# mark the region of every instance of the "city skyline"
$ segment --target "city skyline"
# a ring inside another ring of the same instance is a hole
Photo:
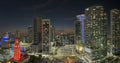
[[[90,6],[97,5],[95,4],[99,5],[103,5],[105,7],[105,11],[106,11],[108,17],[110,18],[109,13],[110,15],[110,10],[115,8],[120,9],[119,5],[119,1],[117,0],[112,1],[112,0],[109,1],[97,0],[92,1],[88,0],[80,1],[64,0],[58,0],[60,1],[52,0],[40,0],[20,1],[22,0],[17,1],[11,0],[13,1],[9,1],[5,0],[7,1],[1,1],[0,4],[1,2],[0,6],[2,6],[0,10],[1,10],[1,13],[0,18],[1,16],[0,23],[1,21],[0,25],[1,31],[9,31],[7,30],[14,31],[16,30],[25,31],[26,28],[27,30],[27,26],[29,26],[33,25],[33,19],[38,16],[40,16],[44,18],[47,18],[51,20],[51,24],[56,27],[56,30],[59,31],[63,31],[63,30],[67,32],[69,31],[73,31],[74,27],[74,23],[75,17],[76,15],[83,14],[85,9],[86,8]]]
[[[120,8],[119,1],[117,0],[83,0],[85,1],[77,0],[28,0],[30,1],[24,0],[3,0],[5,1],[0,1],[0,63],[52,63],[120,63]]]

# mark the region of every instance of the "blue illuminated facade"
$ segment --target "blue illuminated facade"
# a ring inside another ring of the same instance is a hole
[[[77,21],[80,21],[80,25],[81,27],[80,26],[81,36],[81,40],[83,44],[84,42],[84,22],[85,18],[86,18],[84,14],[79,15],[75,16],[77,17]]]
[[[3,42],[7,42],[9,39],[9,37],[3,37],[2,40]]]
[[[9,41],[9,37],[6,36],[6,37],[1,38],[0,43],[0,45],[1,47],[4,42],[8,42]]]

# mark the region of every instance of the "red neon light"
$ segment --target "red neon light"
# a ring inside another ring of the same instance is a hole
[[[18,40],[18,39],[15,40],[14,51],[14,58],[13,56],[14,60],[20,60],[21,56],[20,50],[20,46]]]

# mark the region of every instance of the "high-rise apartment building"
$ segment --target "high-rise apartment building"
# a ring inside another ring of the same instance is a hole
[[[50,19],[43,19],[39,17],[36,17],[33,23],[35,23],[33,25],[33,29],[34,35],[33,33],[34,37],[33,40],[32,51],[34,52],[37,53],[35,52],[45,53],[45,54],[49,53],[50,47]],[[33,51],[33,50],[34,50],[35,51]]]
[[[107,53],[106,49],[107,41],[107,17],[105,12],[103,6],[92,6],[90,7],[85,9],[85,17],[86,15],[85,24],[85,43],[87,47],[91,48],[92,54],[92,59],[99,59],[105,57]]]
[[[75,27],[75,37],[74,40],[75,38],[75,43],[82,41],[81,40],[81,22],[79,20],[75,20],[75,25],[74,23]]]
[[[120,10],[116,9],[112,9],[110,13],[111,19],[111,36],[112,40],[111,38],[112,44],[114,45],[113,49],[114,47],[113,51],[115,52],[113,52],[115,55],[120,54]]]
[[[55,27],[51,25],[50,28],[50,40],[52,43],[55,39]]]
[[[46,53],[45,54],[49,53],[50,49],[50,19],[42,19],[42,53]]]

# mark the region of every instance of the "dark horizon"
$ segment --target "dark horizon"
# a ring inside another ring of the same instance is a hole
[[[26,31],[27,27],[27,26],[31,26],[34,18],[37,16],[42,16],[44,18],[48,17],[47,18],[51,19],[51,24],[56,27],[57,32],[58,31],[62,31],[63,30],[67,32],[69,31],[73,31],[74,27],[74,22],[76,15],[80,14],[84,14],[85,7],[86,8],[87,8],[94,5],[103,5],[105,9],[106,13],[107,13],[109,18],[108,17],[108,21],[110,17],[109,13],[111,9],[120,9],[119,2],[119,0],[111,0],[107,1],[101,0],[83,0],[85,1],[76,0],[72,1],[74,0],[34,0],[24,1],[18,0],[14,0],[8,1],[10,0],[3,0],[5,1],[0,1],[0,14],[1,12],[0,17],[0,27],[1,31],[5,32],[10,31],[20,30],[21,31]]]

